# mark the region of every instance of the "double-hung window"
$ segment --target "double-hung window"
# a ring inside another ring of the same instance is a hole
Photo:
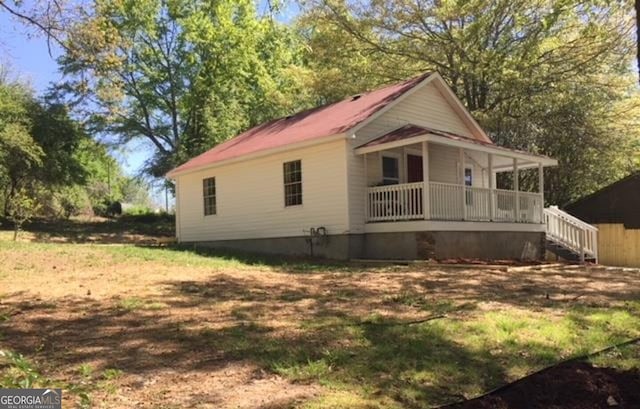
[[[217,210],[216,207],[216,181],[214,177],[203,179],[203,189],[204,211],[205,216],[211,215],[215,215]]]
[[[387,185],[398,184],[400,183],[399,162],[399,158],[392,156],[382,156],[382,167],[383,185]]]
[[[302,205],[302,174],[301,163],[300,159],[295,161],[286,162],[283,164],[284,184],[284,201],[286,207],[291,206]]]

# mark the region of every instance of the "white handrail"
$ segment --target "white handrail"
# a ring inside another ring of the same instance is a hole
[[[421,181],[417,183],[401,184],[380,186],[368,188],[367,195],[367,214],[366,216],[368,221],[385,221],[410,220],[423,218],[422,199],[422,190],[424,185]]]
[[[579,254],[582,262],[586,256],[594,258],[597,263],[598,251],[598,229],[595,227],[553,206],[553,207],[544,209],[544,215],[546,230],[546,235],[548,239],[561,245]]]
[[[518,196],[515,191],[477,187],[430,181],[428,185],[428,214],[424,215],[423,196],[424,182],[368,187],[366,193],[366,222],[376,222],[414,220],[422,219],[452,221],[468,221],[532,223],[542,223],[541,217],[543,205],[542,195],[538,193],[520,192]]]

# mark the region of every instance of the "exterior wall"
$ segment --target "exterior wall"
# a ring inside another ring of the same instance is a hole
[[[429,152],[429,173],[430,181],[456,184],[460,184],[459,157],[458,149],[442,145],[433,144],[429,144],[428,148]],[[386,155],[397,156],[400,160],[400,183],[407,183],[407,171],[406,154],[412,154],[421,156],[421,151],[419,147],[405,147],[367,154],[367,186],[374,186],[378,184],[382,181],[382,157]],[[473,168],[473,187],[488,187],[488,179],[486,171],[483,172],[484,168],[474,161],[469,155],[465,155],[465,167]]]
[[[382,156],[389,154],[399,158],[400,174],[400,183],[407,183],[407,176],[406,153],[421,154],[421,150],[416,147],[397,148],[381,152],[366,154],[366,171],[367,177],[365,182],[364,155],[357,156],[347,151],[347,161],[349,169],[349,195],[350,217],[350,232],[359,233],[364,231],[365,217],[364,211],[365,205],[365,187],[376,186],[382,182]],[[429,155],[429,175],[430,181],[443,183],[460,184],[459,153],[457,148],[430,143],[428,147]],[[473,186],[489,188],[488,170],[468,155],[465,155],[465,167],[473,168]]]
[[[371,139],[409,123],[451,132],[466,136],[473,136],[472,131],[458,115],[445,99],[442,94],[432,82],[417,90],[357,132],[356,137],[350,140],[347,154],[349,205],[349,233],[364,233],[365,216],[364,212],[366,187],[374,185],[382,181],[380,156],[376,153],[367,155],[367,180],[365,181],[364,159],[362,155],[355,155],[353,149]],[[441,145],[429,144],[429,160],[430,180],[447,183],[459,183],[458,170],[458,153],[457,149]],[[468,157],[465,163],[474,166],[474,185],[488,186],[488,175]],[[402,148],[394,151],[401,156],[401,182],[406,169]]]
[[[216,167],[183,175],[178,177],[177,212],[176,224],[179,240],[183,242],[205,242],[209,241],[303,236],[312,227],[324,226],[330,235],[343,234],[348,230],[347,186],[346,177],[346,141],[341,139],[336,141]],[[283,162],[301,160],[302,174],[303,204],[299,206],[284,207]],[[203,203],[202,180],[209,177],[216,177],[216,193],[217,215],[204,216]]]
[[[376,137],[409,123],[421,126],[429,127],[470,137],[473,135],[471,130],[458,115],[445,99],[434,83],[430,83],[412,93],[389,110],[361,129],[357,133],[358,144],[362,144],[371,138]]]
[[[591,224],[616,224],[621,223],[628,229],[640,229],[640,189],[640,170],[604,188],[573,203],[566,206],[564,210],[584,221]]]
[[[621,223],[615,224],[598,224],[598,250],[599,254],[598,259],[599,264],[615,266],[634,267],[640,267],[640,229],[628,229]]]
[[[488,260],[522,259],[541,260],[544,253],[544,233],[535,232],[465,231],[426,231],[420,232],[371,233],[350,235],[351,234],[329,236],[324,243],[315,242],[312,251],[307,237],[290,237],[271,239],[257,239],[210,241],[198,243],[198,245],[216,248],[258,253],[297,256],[312,256],[344,260],[348,259],[411,260],[470,258]]]

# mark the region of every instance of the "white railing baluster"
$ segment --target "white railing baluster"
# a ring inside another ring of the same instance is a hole
[[[546,235],[548,239],[565,247],[579,254],[582,260],[586,256],[597,260],[598,254],[598,247],[597,243],[598,237],[598,229],[594,226],[588,224],[561,210],[554,206],[544,209],[544,217],[546,228]]]
[[[420,202],[422,196],[423,182],[418,183],[404,184],[380,186],[368,188],[368,192],[367,196],[369,203],[367,207],[370,211],[366,221],[372,222],[381,221],[409,220],[414,219],[423,218]]]
[[[456,221],[463,220],[465,214],[468,221],[490,221],[493,213],[494,220],[504,222],[541,223],[549,218],[545,215],[544,221],[540,218],[543,197],[538,193],[520,192],[517,200],[514,191],[497,189],[492,189],[437,182],[429,182],[428,187],[429,192],[428,196],[431,219]],[[423,190],[424,186],[423,182],[381,186],[368,188],[366,196],[369,202],[366,207],[367,211],[367,222],[411,220],[424,218]],[[520,214],[516,214],[516,207],[520,207]],[[565,227],[557,225],[556,229],[561,229]],[[546,223],[558,223],[554,220]],[[519,206],[515,205],[519,199]]]

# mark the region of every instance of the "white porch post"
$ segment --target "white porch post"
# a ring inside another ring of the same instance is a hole
[[[429,181],[429,171],[428,148],[428,144],[426,141],[422,143],[422,156],[423,178],[423,191],[422,200],[423,218],[426,220],[430,219],[430,204]]]
[[[370,217],[369,211],[370,207],[369,202],[368,176],[367,159],[367,155],[366,152],[363,156],[364,164],[364,200],[365,222],[368,222]]]
[[[544,185],[543,164],[539,162],[538,167],[539,185],[539,189],[541,204],[540,217],[541,223],[544,223]]]
[[[459,154],[460,172],[461,194],[462,218],[462,220],[466,220],[466,196],[465,173],[465,166],[464,149],[459,147]]]
[[[494,184],[493,167],[493,154],[489,153],[488,156],[488,177],[490,193],[489,199],[490,209],[490,220],[494,222],[495,216],[495,207],[494,203],[495,199],[495,194],[494,190],[495,188]]]
[[[515,193],[515,222],[519,222],[520,216],[520,207],[519,184],[519,180],[518,159],[514,157],[513,162],[513,185]]]

